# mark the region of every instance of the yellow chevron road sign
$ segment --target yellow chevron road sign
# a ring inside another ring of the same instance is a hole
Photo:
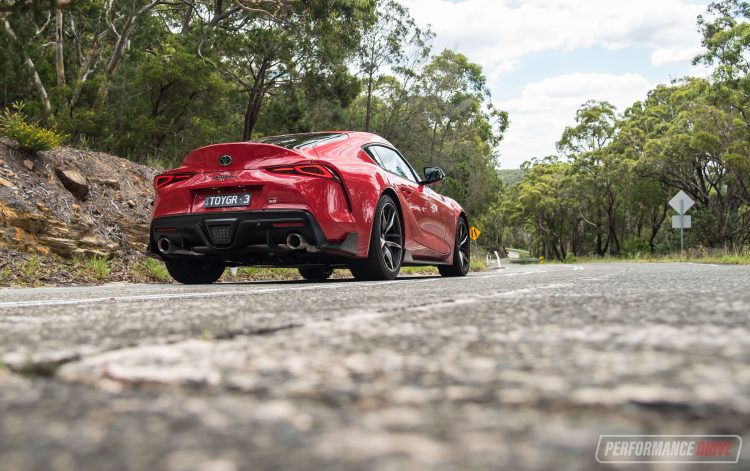
[[[480,235],[481,233],[481,231],[477,228],[473,226],[472,226],[469,232],[469,235],[472,241],[476,241]]]

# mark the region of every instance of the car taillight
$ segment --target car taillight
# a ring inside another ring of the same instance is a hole
[[[166,174],[162,175],[158,175],[154,180],[154,186],[156,190],[168,185],[178,182],[186,180],[192,177],[192,174]]]
[[[338,177],[330,170],[325,166],[313,164],[278,167],[267,168],[267,170],[273,173],[293,175],[301,175],[319,177],[334,180],[338,180]]]

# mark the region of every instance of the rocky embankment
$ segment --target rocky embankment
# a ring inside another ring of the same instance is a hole
[[[112,155],[63,147],[50,151],[34,153],[26,153],[19,150],[9,141],[0,139],[0,248],[22,252],[66,258],[99,256],[104,257],[126,256],[144,252],[148,239],[148,226],[153,194],[152,183],[156,170]]]

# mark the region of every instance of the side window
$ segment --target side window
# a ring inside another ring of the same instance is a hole
[[[415,183],[418,182],[413,172],[409,166],[398,153],[389,148],[380,146],[372,146],[367,149],[377,156],[377,159],[385,170],[400,176]]]
[[[376,151],[377,146],[370,146],[366,148],[366,152],[375,162],[380,167],[385,169],[385,167],[382,162],[380,157]]]

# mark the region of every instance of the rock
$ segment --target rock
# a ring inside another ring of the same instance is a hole
[[[43,236],[39,238],[41,242],[53,252],[58,255],[65,257],[71,257],[77,248],[76,240],[54,237]]]
[[[85,258],[94,258],[92,257],[108,258],[110,254],[106,252],[98,250],[90,249],[77,248],[71,252],[72,257]]]
[[[99,237],[94,235],[89,235],[84,237],[79,240],[79,246],[86,248],[98,248],[107,246],[108,242]]]
[[[72,170],[67,170],[55,169],[55,173],[62,184],[68,191],[80,200],[84,200],[87,198],[89,191],[89,186],[87,180],[78,171]]]
[[[150,209],[146,204],[151,196],[152,180],[155,170],[113,156],[63,147],[47,152],[39,152],[35,157],[27,156],[17,157],[9,146],[4,146],[0,137],[0,248],[32,253],[48,253],[65,258],[73,256],[109,255],[144,251],[148,242]]]
[[[46,218],[42,215],[32,212],[22,211],[15,220],[15,224],[32,234],[40,234],[45,232],[45,228],[48,222],[48,218]]]
[[[108,187],[114,189],[118,190],[120,189],[120,185],[119,181],[112,179],[92,179],[93,183]]]

